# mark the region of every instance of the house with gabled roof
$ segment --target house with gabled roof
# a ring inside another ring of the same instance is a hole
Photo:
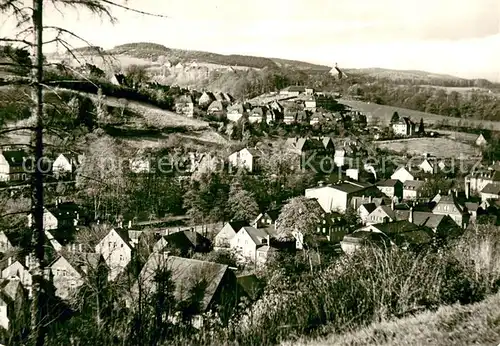
[[[228,221],[217,234],[214,239],[214,247],[217,251],[217,249],[230,249],[230,241],[242,227],[246,226],[248,224],[244,221]]]
[[[280,212],[280,210],[276,209],[272,210],[269,210],[265,212],[261,213],[252,221],[251,226],[255,228],[264,228],[269,227],[273,225],[276,225],[276,220],[277,222]]]
[[[5,253],[13,249],[13,247],[12,243],[9,238],[4,231],[0,231],[0,253]]]
[[[28,295],[31,296],[32,278],[30,271],[30,267],[29,258],[27,257],[22,261],[13,257],[8,257],[5,261],[7,262],[5,268],[1,272],[1,278],[7,280],[19,280],[23,286],[28,291]]]
[[[470,216],[465,206],[460,203],[455,193],[450,190],[448,195],[444,195],[440,198],[439,202],[435,205],[432,211],[434,214],[443,215],[449,215],[455,222],[459,227],[464,228],[469,224]]]
[[[485,134],[486,133],[481,133],[477,138],[475,141],[475,144],[478,146],[482,147],[487,146],[489,142],[488,141],[490,138],[490,136]]]
[[[416,177],[415,176],[407,167],[403,166],[401,166],[391,175],[391,179],[396,179],[402,182],[403,183],[408,180],[415,180]]]
[[[432,244],[434,238],[434,234],[432,230],[425,226],[420,226],[403,219],[402,221],[389,222],[374,224],[363,227],[344,237],[341,243],[341,247],[344,252],[348,254],[352,253],[358,249],[365,246],[374,246],[384,248],[397,247],[403,249],[419,249]]]
[[[246,112],[246,109],[243,103],[237,103],[233,105],[232,105],[227,108],[227,113],[226,115],[228,120],[235,122],[236,122],[242,118]]]
[[[440,169],[440,168],[437,163],[433,160],[427,158],[425,159],[424,159],[422,163],[418,166],[421,171],[425,173],[432,174],[437,174]]]
[[[389,179],[378,182],[376,185],[377,187],[382,193],[391,198],[397,197],[398,199],[402,199],[403,197],[403,184],[400,180],[396,179]]]
[[[73,173],[78,167],[79,163],[79,159],[77,154],[71,153],[60,153],[57,157],[52,164],[52,172],[56,177],[64,175]]]
[[[259,166],[259,162],[258,162],[262,155],[260,151],[254,148],[244,148],[240,150],[233,153],[227,158],[231,168],[241,168],[245,169],[249,172],[253,172],[258,170]]]
[[[64,251],[52,262],[48,266],[52,276],[52,281],[56,291],[56,295],[62,299],[69,299],[76,293],[77,289],[83,285],[85,276],[93,271],[97,272],[99,265],[104,269],[106,268],[101,255],[96,253],[70,252]]]
[[[198,101],[199,106],[203,108],[208,107],[212,102],[216,100],[216,99],[213,93],[212,92],[204,91],[202,95],[200,97]]]
[[[217,309],[217,313],[224,323],[228,321],[240,297],[245,295],[244,291],[239,289],[235,275],[228,265],[173,256],[162,253],[152,253],[145,264],[140,273],[137,281],[132,287],[126,301],[127,306],[133,310],[139,307],[135,304],[140,296],[149,297],[156,292],[158,286],[155,280],[156,274],[167,270],[174,285],[173,295],[179,306],[186,306],[190,304],[194,308],[192,324],[195,328],[201,328],[204,322],[202,314]],[[176,310],[167,318],[175,324],[178,320]],[[200,292],[197,297],[195,292]]]
[[[337,212],[344,213],[350,204],[350,200],[355,196],[360,196],[373,187],[370,184],[359,182],[344,181],[334,185],[328,186],[321,186],[310,188],[305,190],[305,196],[308,198],[314,198],[318,200],[318,202],[326,213]]]
[[[424,187],[425,181],[419,180],[406,180],[403,184],[403,199],[406,200],[416,200],[422,197],[422,188]]]
[[[222,101],[218,100],[215,101],[214,101],[208,106],[207,110],[208,114],[219,114],[225,112],[226,108]]]
[[[366,220],[366,224],[370,225],[371,224],[375,224],[387,222],[391,222],[396,221],[396,216],[395,211],[390,207],[392,206],[384,205],[380,205],[367,216]]]
[[[416,124],[408,117],[403,117],[397,122],[392,124],[393,133],[397,136],[411,136],[415,134],[415,132]]]
[[[262,259],[257,257],[258,253],[257,250],[263,246],[272,246],[271,239],[275,237],[277,233],[273,228],[264,228],[259,229],[249,226],[245,226],[240,229],[230,241],[230,249],[236,253],[240,261],[253,263],[262,262]],[[269,252],[260,253],[260,257],[266,256]]]
[[[360,205],[357,210],[357,213],[363,224],[366,224],[368,217],[377,207],[375,204],[376,203],[364,203]]]
[[[419,226],[425,226],[431,229],[437,235],[443,238],[451,236],[455,236],[461,233],[461,229],[449,215],[441,214],[435,214],[431,212],[423,211],[415,211],[412,207],[408,210],[395,210],[396,219],[400,221],[401,220],[406,220],[410,222]]]
[[[6,182],[7,181],[17,181],[26,180],[29,176],[28,172],[24,169],[27,168],[25,163],[28,156],[24,150],[9,150],[7,151],[0,151],[0,181]]]
[[[46,205],[44,208],[44,230],[47,231],[53,230],[61,228],[71,228],[77,226],[80,220],[79,207],[76,203],[70,201],[66,202],[61,202],[57,198],[55,204]],[[31,227],[33,221],[31,213],[28,216],[28,227]]]
[[[465,183],[470,185],[470,191],[479,193],[485,186],[489,184],[500,185],[500,170],[488,170],[485,169],[473,172],[465,177]]]
[[[20,319],[22,312],[26,310],[27,305],[29,302],[27,292],[19,280],[3,280],[0,284],[0,326],[8,331],[11,325],[11,321]]]
[[[169,234],[161,236],[161,240],[164,245],[160,247],[160,240],[155,244],[154,249],[157,252],[171,252],[172,254],[176,254],[183,257],[195,252],[204,253],[209,252],[212,247],[210,240],[197,232],[189,230],[183,230],[181,231],[173,232]]]
[[[499,200],[500,198],[500,184],[488,183],[487,185],[483,187],[481,191],[480,190],[481,201],[492,200]]]
[[[265,121],[268,109],[264,106],[257,106],[248,111],[248,119],[250,123],[260,123],[264,121]]]
[[[128,236],[127,230],[118,228],[116,229],[111,229],[95,247],[95,252],[101,255],[109,269],[108,279],[112,281],[122,272],[126,269],[132,258],[133,247]]]
[[[194,115],[194,102],[191,95],[182,95],[175,100],[175,113],[183,115],[187,117],[193,117]]]

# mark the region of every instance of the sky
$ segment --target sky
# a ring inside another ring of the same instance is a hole
[[[500,0],[250,0],[128,0],[127,5],[145,11],[165,15],[169,18],[156,18],[114,8],[112,12],[119,21],[113,25],[86,12],[60,7],[58,12],[52,5],[47,5],[44,18],[46,25],[58,25],[79,34],[94,45],[109,48],[120,44],[134,42],[154,42],[173,48],[201,50],[225,54],[240,54],[295,59],[332,66],[336,63],[345,68],[360,68],[373,67],[418,70],[447,74],[468,78],[485,78],[500,82]],[[9,24],[0,25],[0,37],[11,35],[12,31]],[[85,46],[84,42],[71,41],[76,46]],[[123,4],[123,0],[115,0]]]

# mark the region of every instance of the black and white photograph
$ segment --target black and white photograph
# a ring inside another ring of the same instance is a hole
[[[0,0],[0,346],[500,346],[500,0]]]

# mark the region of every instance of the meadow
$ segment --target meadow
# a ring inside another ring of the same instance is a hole
[[[416,138],[412,139],[404,139],[378,142],[374,142],[378,147],[395,152],[406,152],[410,154],[422,154],[427,153],[437,157],[448,158],[454,157],[456,158],[462,155],[466,157],[474,157],[481,154],[480,150],[470,144],[461,142],[447,138]]]

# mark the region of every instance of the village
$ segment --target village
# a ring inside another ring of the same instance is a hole
[[[311,172],[316,179],[299,193],[249,219],[218,220],[214,223],[189,222],[189,215],[139,222],[133,215],[114,220],[91,212],[70,195],[54,193],[54,203],[45,205],[44,213],[47,265],[45,274],[52,279],[56,296],[67,301],[85,284],[87,275],[98,266],[104,268],[108,282],[130,282],[130,293],[122,298],[130,307],[138,294],[154,289],[152,275],[162,263],[171,269],[177,298],[182,299],[189,278],[208,281],[208,287],[203,294],[203,303],[192,317],[193,325],[202,328],[204,314],[223,302],[229,291],[237,301],[245,296],[257,301],[260,291],[255,292],[263,271],[278,257],[306,253],[312,263],[320,262],[326,253],[345,257],[366,246],[391,247],[412,251],[441,246],[477,223],[496,224],[500,209],[500,165],[466,157],[461,161],[448,157],[382,152],[372,144],[377,141],[435,136],[435,131],[427,131],[419,120],[396,114],[387,126],[369,124],[366,114],[350,107],[339,107],[338,96],[301,86],[291,86],[278,92],[261,95],[255,99],[236,101],[230,94],[188,91],[175,99],[175,112],[186,117],[203,116],[234,123],[277,126],[304,123],[317,129],[318,136],[276,138],[238,149],[223,157],[207,153],[193,152],[183,158],[187,163],[187,174],[173,174],[172,179],[189,180],[191,175],[219,170],[231,175],[241,174],[259,177],[269,171],[263,169],[278,147],[291,172]],[[32,284],[31,271],[34,261],[31,254],[18,255],[19,239],[6,232],[0,231],[0,251],[4,256],[1,263],[1,294],[0,325],[8,330],[14,305],[31,297]],[[0,155],[0,181],[12,197],[28,181],[30,159],[24,149],[4,147]],[[80,171],[86,153],[63,152],[46,159],[47,184],[73,184]],[[157,160],[135,157],[128,160],[130,173],[137,176],[152,174]],[[486,135],[480,134],[473,145],[479,150],[488,146]],[[341,125],[344,135],[327,133],[332,123]],[[182,225],[162,226],[163,221],[182,220]],[[26,212],[24,228],[32,227],[32,216]],[[86,238],[77,234],[92,234]]]

